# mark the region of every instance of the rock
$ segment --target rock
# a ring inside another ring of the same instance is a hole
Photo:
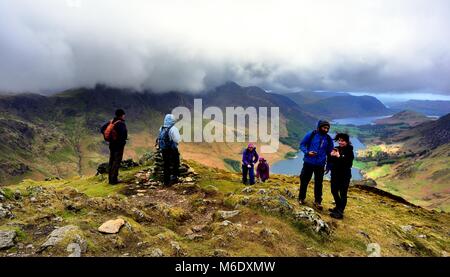
[[[186,177],[185,180],[185,182],[193,182],[194,181],[192,177]]]
[[[246,188],[242,189],[242,193],[252,193],[253,192],[253,188],[249,187],[244,187]]]
[[[294,209],[293,208],[289,202],[285,197],[280,195],[279,197],[279,201],[280,205],[290,210]]]
[[[240,212],[240,210],[226,211],[221,210],[217,212],[218,217],[221,219],[228,219],[238,215]]]
[[[157,248],[156,248],[152,250],[150,254],[151,257],[163,257],[164,255],[161,249]]]
[[[400,226],[403,232],[409,232],[413,230],[413,226],[409,225],[403,225],[405,226]]]
[[[109,220],[103,223],[98,229],[99,232],[109,234],[115,234],[119,232],[121,227],[125,224],[125,222],[122,218],[118,218],[114,220]]]
[[[266,189],[259,189],[258,193],[261,194],[266,194],[267,193]]]
[[[173,250],[175,256],[185,256],[186,254],[179,244],[178,242],[174,241],[170,241],[171,246]]]
[[[426,235],[422,234],[421,234],[416,237],[418,238],[425,239],[428,237]]]
[[[381,248],[379,244],[377,243],[369,243],[366,250],[369,254],[368,253],[368,257],[381,257]]]
[[[11,211],[11,207],[10,205],[2,204],[0,202],[0,219],[5,218],[13,218],[14,216]]]
[[[444,251],[442,251],[441,254],[442,257],[449,257],[448,252]]]
[[[227,226],[232,225],[232,222],[227,220],[224,220],[223,223],[222,221],[220,225],[223,226]]]
[[[140,193],[144,193],[148,191],[144,189],[143,189],[138,189],[137,192]]]
[[[13,196],[15,200],[21,200],[22,196],[21,192],[19,191],[21,190],[17,190],[15,191]]]
[[[297,210],[293,211],[293,215],[294,219],[299,220],[306,220],[312,223],[313,230],[318,233],[322,232],[328,234],[332,231],[331,230],[328,224],[320,218],[320,217],[312,208],[306,207],[302,207],[300,211]]]
[[[66,225],[66,226],[53,230],[47,238],[47,239],[41,246],[38,252],[41,252],[47,248],[50,247],[54,246],[58,244],[63,241],[66,237],[73,236],[72,240],[78,240],[82,239],[78,236],[73,235],[81,230],[76,226],[72,225]]]
[[[0,231],[0,250],[3,249],[7,249],[13,247],[15,243],[14,244],[14,239],[15,239],[17,234],[16,231],[12,230],[13,231]]]
[[[77,243],[71,243],[67,245],[66,251],[70,253],[68,257],[81,257],[81,246]]]
[[[31,197],[30,200],[30,202],[36,202],[37,201],[36,197]]]

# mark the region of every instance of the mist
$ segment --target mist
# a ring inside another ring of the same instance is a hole
[[[92,87],[99,82],[110,86],[160,92],[175,90],[196,93],[232,80],[242,85],[256,85],[272,91],[320,90],[349,91],[363,91],[373,93],[408,93],[427,90],[450,96],[450,47],[450,1],[399,0],[363,1],[359,0],[329,1],[229,1],[207,0],[178,1],[58,0],[0,0],[0,92],[7,93],[25,92],[48,93],[75,87]]]

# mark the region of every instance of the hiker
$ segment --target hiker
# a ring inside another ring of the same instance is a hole
[[[318,120],[317,129],[307,133],[301,142],[299,148],[304,154],[304,161],[302,170],[300,176],[300,189],[298,201],[303,205],[305,201],[308,185],[314,173],[314,207],[321,211],[323,208],[321,204],[322,200],[322,187],[325,165],[327,160],[327,156],[331,153],[334,145],[332,139],[328,134],[330,127],[330,123],[325,120]]]
[[[254,144],[250,143],[247,148],[243,151],[242,158],[242,180],[243,184],[247,185],[247,175],[249,175],[250,183],[250,185],[254,185],[255,183],[254,168],[254,164],[258,161],[259,157]]]
[[[259,161],[256,171],[256,177],[259,178],[260,182],[265,182],[269,177],[269,165],[265,159],[266,158],[261,157],[260,156]]]
[[[108,173],[109,173],[108,178],[109,184],[113,185],[122,182],[118,178],[119,170],[120,166],[123,156],[124,148],[126,143],[127,137],[127,128],[125,122],[125,113],[123,109],[117,109],[115,112],[115,117],[101,127],[100,132],[103,134],[105,141],[109,142],[110,156],[109,160]]]
[[[339,146],[334,148],[329,157],[327,165],[327,172],[331,170],[331,191],[335,201],[335,206],[333,209],[329,209],[331,217],[338,219],[343,219],[344,211],[347,201],[347,194],[351,177],[351,170],[354,158],[353,147],[349,138],[349,135],[344,133],[337,133],[334,140],[338,142]]]
[[[174,126],[175,124],[175,120],[173,114],[166,114],[164,120],[163,124],[159,130],[159,135],[157,139],[157,145],[161,151],[163,159],[163,180],[165,187],[178,182],[179,171],[180,163],[180,156],[178,148],[178,145],[181,139],[180,134],[178,128]]]

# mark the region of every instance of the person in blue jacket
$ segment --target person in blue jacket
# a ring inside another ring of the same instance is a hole
[[[243,151],[242,158],[242,180],[243,184],[247,185],[247,175],[249,175],[250,183],[250,185],[254,185],[255,183],[254,168],[254,164],[258,163],[259,156],[257,152],[256,153],[256,148],[254,144],[250,143],[247,148]]]
[[[314,195],[315,199],[314,206],[321,211],[323,208],[321,204],[322,200],[322,192],[324,171],[327,160],[327,158],[333,149],[334,146],[332,138],[328,134],[330,127],[330,123],[325,120],[318,120],[317,129],[307,133],[300,143],[300,149],[304,154],[304,161],[302,170],[300,176],[300,189],[298,201],[302,204],[305,204],[307,189],[307,187],[314,173]]]

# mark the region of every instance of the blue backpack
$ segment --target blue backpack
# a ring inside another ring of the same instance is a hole
[[[158,137],[158,145],[160,150],[168,149],[173,147],[173,142],[170,137],[169,132],[173,125],[169,127],[161,127],[161,129],[160,133]]]

